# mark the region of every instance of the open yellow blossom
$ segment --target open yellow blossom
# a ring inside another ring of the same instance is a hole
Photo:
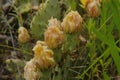
[[[61,44],[64,42],[64,34],[63,33],[58,27],[54,26],[49,26],[51,27],[48,27],[44,34],[44,38],[46,43],[48,47],[53,48],[59,47],[57,46]]]
[[[31,60],[27,62],[24,68],[24,78],[27,80],[39,80],[41,76],[40,71],[37,66],[34,60],[35,59],[31,59]]]
[[[80,30],[81,26],[82,28],[82,22],[83,20],[79,13],[76,11],[72,11],[68,13],[63,20],[63,22],[61,24],[64,31],[68,33],[72,33],[77,31]]]
[[[41,45],[41,43],[42,42],[38,41],[37,42],[33,49],[34,53],[34,59],[37,64],[38,64],[39,68],[46,68],[53,65],[55,62],[53,58],[53,51],[47,48],[49,47]]]
[[[18,41],[22,43],[24,43],[30,40],[30,36],[26,28],[22,27],[21,26],[18,30]]]

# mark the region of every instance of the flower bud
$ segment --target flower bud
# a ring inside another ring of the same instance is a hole
[[[41,44],[43,46],[47,46],[47,44],[43,41],[37,41],[36,44]]]
[[[48,22],[49,22],[48,25],[48,27],[52,26],[56,26],[57,27],[61,30],[62,30],[61,23],[60,21],[55,18],[52,17]]]
[[[22,43],[24,43],[30,40],[30,36],[26,28],[22,27],[21,26],[18,30],[18,41]]]
[[[53,54],[54,54],[52,50],[48,49],[48,47],[46,46],[41,45],[41,42],[39,41],[37,41],[37,42],[34,48],[33,47],[34,54],[34,58],[35,62],[39,65],[40,68],[46,68],[53,65],[55,62],[53,58]],[[42,43],[42,44],[43,44],[44,43]]]
[[[62,44],[64,40],[64,35],[62,31],[57,27],[56,26],[54,27],[55,26],[52,26],[48,27],[44,34],[45,40],[46,43],[48,47],[53,48],[59,47],[57,46],[61,44]]]
[[[100,6],[100,2],[102,1],[99,0],[87,0],[86,3],[86,5],[85,5],[87,9],[90,16],[96,17],[100,15],[99,10],[98,6],[99,7]]]
[[[62,24],[61,24],[64,31],[68,33],[72,33],[77,31],[82,27],[82,23],[83,19],[82,18],[77,11],[72,11],[68,13],[63,20]]]
[[[35,59],[31,59],[31,60],[27,62],[24,68],[24,78],[27,80],[39,80],[40,76],[41,78],[40,71],[37,66],[34,60]]]

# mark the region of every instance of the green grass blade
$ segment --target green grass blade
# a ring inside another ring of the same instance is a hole
[[[81,79],[87,72],[89,70],[99,61],[102,57],[108,53],[109,53],[110,48],[109,48],[107,49],[106,50],[106,51],[93,62],[92,63],[82,74],[77,76],[76,78],[79,79]]]
[[[104,80],[110,80],[110,77],[104,72],[103,71]]]

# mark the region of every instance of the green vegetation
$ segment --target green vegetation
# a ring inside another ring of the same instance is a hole
[[[48,22],[48,20],[52,18],[50,17],[56,18],[62,22],[64,17],[72,10],[74,11],[78,11],[81,16],[82,16],[83,20],[82,28],[78,32],[72,33],[64,33],[65,35],[65,40],[63,44],[62,44],[58,47],[54,49],[50,49],[54,51],[54,57],[56,64],[55,66],[45,69],[41,70],[42,76],[39,80],[119,80],[120,78],[120,23],[120,0],[102,0],[101,5],[100,7],[99,5],[99,11],[100,15],[96,17],[91,16],[89,15],[87,10],[84,6],[80,1],[81,0],[35,0],[34,4],[31,0],[14,0],[10,2],[6,0],[5,4],[1,0],[0,9],[0,64],[1,62],[0,69],[0,80],[24,80],[24,67],[26,62],[33,58],[34,54],[32,50],[36,43],[36,41],[40,40],[44,41],[44,33],[47,28]],[[23,43],[18,42],[18,28],[22,26],[25,27],[28,31],[31,38],[29,42]]]

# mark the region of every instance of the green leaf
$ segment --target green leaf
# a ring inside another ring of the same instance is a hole
[[[75,0],[70,0],[71,9],[74,10],[76,10],[76,5],[77,7]]]
[[[119,9],[120,1],[118,0],[111,0],[110,3],[110,5],[108,6],[110,6],[113,13],[113,21],[116,25],[119,31],[119,38],[120,36],[120,26],[119,28],[120,24],[120,21],[119,23],[120,19],[120,7]]]
[[[21,14],[29,11],[31,6],[29,2],[24,4],[23,4],[17,8],[18,12],[21,13]]]
[[[18,13],[20,13],[21,14],[29,11],[31,7],[31,5],[30,0],[21,0],[23,1],[19,0],[15,0],[15,5],[17,5],[17,8],[16,6]]]
[[[93,29],[93,30],[100,40],[101,40],[105,43],[110,47],[111,54],[114,61],[116,65],[118,72],[119,76],[120,74],[120,66],[119,68],[120,65],[119,60],[120,58],[117,46],[115,44],[114,40],[112,36],[111,37],[110,39],[106,38],[104,35],[99,32],[94,28]]]
[[[111,80],[109,76],[104,72],[103,71],[104,80]]]
[[[60,12],[61,10],[59,5],[58,4],[58,0],[48,0],[44,3],[41,4],[43,4],[42,9],[40,9],[36,15],[34,17],[31,24],[31,33],[33,37],[34,38],[38,40],[38,39],[42,39],[42,41],[44,37],[43,36],[43,35],[48,23],[48,21],[51,17],[58,18],[59,20],[60,16]]]

